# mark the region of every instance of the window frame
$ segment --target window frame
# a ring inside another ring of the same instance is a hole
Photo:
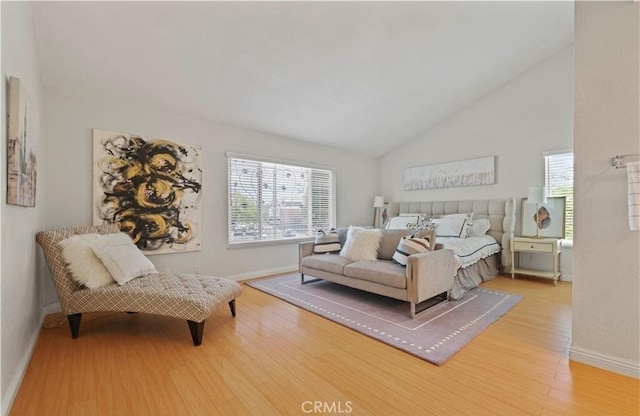
[[[297,168],[312,169],[324,171],[330,173],[330,202],[328,207],[329,227],[336,227],[336,195],[337,169],[333,167],[268,157],[237,153],[226,152],[227,165],[226,176],[227,197],[226,204],[226,220],[227,248],[233,248],[298,243],[304,241],[309,241],[315,238],[315,230],[312,230],[312,235],[307,235],[299,237],[286,237],[241,241],[231,241],[231,208],[232,189],[231,186],[231,165],[233,160],[243,160],[260,164],[264,163],[268,164],[283,165],[286,167]],[[308,211],[308,217],[309,219],[312,211]]]

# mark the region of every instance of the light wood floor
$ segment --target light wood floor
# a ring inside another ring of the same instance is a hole
[[[202,346],[193,347],[186,322],[175,319],[139,314],[84,315],[79,338],[71,340],[67,326],[42,329],[30,364],[10,415],[267,415],[342,414],[365,415],[585,415],[640,415],[639,381],[567,360],[571,322],[571,284],[561,283],[555,288],[548,280],[497,278],[485,286],[525,295],[524,300],[443,366],[435,366],[246,286],[237,302],[237,318],[232,318],[227,307],[220,310],[207,320]],[[314,413],[314,402],[321,404]]]

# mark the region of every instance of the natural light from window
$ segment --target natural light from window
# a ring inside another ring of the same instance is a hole
[[[230,245],[237,245],[269,241],[283,241],[299,238],[313,237],[318,229],[328,229],[335,226],[335,173],[327,169],[321,169],[229,156],[228,161],[228,241]]]
[[[548,192],[548,197],[566,197],[565,216],[565,240],[573,240],[573,183],[573,171],[574,159],[573,152],[565,151],[560,152],[550,152],[545,154],[545,182]]]

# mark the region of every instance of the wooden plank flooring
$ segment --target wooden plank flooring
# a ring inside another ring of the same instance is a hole
[[[237,303],[238,316],[233,319],[225,306],[206,321],[202,346],[194,347],[185,321],[157,316],[119,313],[85,314],[78,339],[72,340],[64,320],[52,315],[46,321],[61,324],[42,330],[26,374],[10,414],[17,415],[292,415],[315,414],[389,415],[549,415],[640,415],[639,381],[567,360],[571,327],[571,284],[560,282],[556,288],[547,279],[498,277],[484,286],[525,295],[523,301],[440,368],[244,285]]]

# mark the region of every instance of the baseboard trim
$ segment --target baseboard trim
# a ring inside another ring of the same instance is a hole
[[[278,268],[269,269],[253,272],[235,275],[228,276],[224,277],[232,280],[239,281],[279,274],[290,273],[298,271],[298,265],[294,265],[290,266],[286,266]]]
[[[60,313],[61,312],[61,308],[59,303],[51,303],[53,304],[46,305],[43,309],[43,318],[50,314],[56,313]]]
[[[560,281],[564,281],[571,282],[573,281],[573,274],[565,273],[563,273],[560,278]]]
[[[571,347],[569,353],[569,359],[585,364],[600,368],[609,371],[638,379],[640,379],[640,363],[634,363],[624,360],[577,347]]]
[[[15,374],[10,382],[6,392],[1,401],[2,405],[2,409],[1,411],[3,416],[8,415],[16,396],[29,364],[31,358],[38,338],[43,325],[44,319],[47,314],[55,313],[57,304],[57,312],[61,311],[58,303],[52,305],[48,305],[43,308],[40,316],[38,325],[35,328],[27,347],[25,353],[19,363]]]

